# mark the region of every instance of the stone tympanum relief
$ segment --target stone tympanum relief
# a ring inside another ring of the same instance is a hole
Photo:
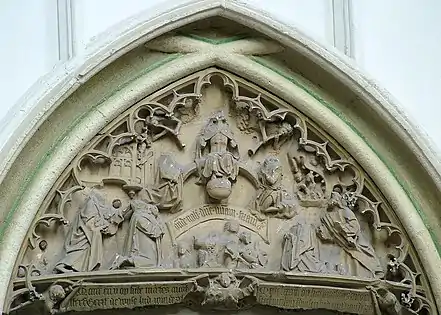
[[[136,103],[96,135],[66,170],[46,200],[25,244],[10,295],[10,312],[38,303],[49,313],[178,304],[194,308],[237,310],[258,304],[287,309],[326,309],[355,314],[426,314],[432,312],[432,305],[412,257],[408,241],[378,192],[359,166],[324,132],[290,105],[236,76],[214,67],[190,76]]]

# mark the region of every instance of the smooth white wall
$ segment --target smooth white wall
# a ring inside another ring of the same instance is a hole
[[[81,53],[86,45],[98,34],[104,31],[111,26],[127,18],[140,12],[154,7],[169,6],[172,0],[128,0],[120,1],[98,0],[73,0],[74,42],[74,49],[76,53]],[[247,3],[260,8],[276,16],[285,22],[299,27],[307,33],[310,34],[321,41],[331,43],[332,39],[332,32],[330,27],[331,19],[330,11],[331,7],[331,0],[261,0],[243,0],[242,3]],[[186,1],[175,0],[176,3],[181,3]]]
[[[332,10],[338,4],[349,2],[352,8],[352,34],[353,54],[360,67],[384,87],[389,90],[402,106],[431,137],[441,149],[441,138],[437,137],[441,130],[441,125],[437,119],[441,113],[438,103],[437,91],[441,83],[441,65],[436,61],[441,54],[441,18],[441,1],[437,0],[305,0],[241,0],[266,11],[283,21],[298,27],[303,31],[324,44],[330,45],[334,43],[336,34],[334,30],[335,23],[341,22]],[[56,1],[3,0],[0,9],[0,30],[3,41],[0,51],[0,66],[2,70],[0,92],[3,97],[0,106],[0,119],[5,116],[8,110],[39,77],[51,70],[58,61],[59,53],[58,47],[65,38],[59,39]],[[57,0],[72,4],[72,44],[74,54],[82,54],[85,48],[96,36],[110,27],[139,12],[163,5],[170,6],[170,2],[181,3],[186,0]]]
[[[441,89],[441,63],[439,59],[441,55],[441,0],[367,0],[359,1],[352,1],[353,7],[354,38],[355,48],[355,59],[362,69],[369,74],[391,93],[406,110],[410,115],[430,136],[436,143],[441,149],[441,138],[437,135],[441,134],[441,102],[438,94]]]
[[[9,108],[13,106],[29,87],[42,75],[50,71],[58,61],[57,36],[57,11],[54,1],[5,0],[0,2],[0,36],[1,40],[0,53],[0,93],[1,97],[0,106],[0,120],[5,116]]]

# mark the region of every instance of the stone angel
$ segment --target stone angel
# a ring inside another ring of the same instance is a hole
[[[254,292],[258,284],[258,279],[251,276],[245,276],[240,282],[232,273],[222,273],[214,278],[210,278],[208,274],[204,274],[197,277],[193,280],[194,284],[194,293],[199,296],[199,301],[201,305],[220,309],[232,310],[240,308],[239,302],[247,297],[251,296]]]
[[[254,203],[253,209],[257,216],[263,218],[263,215],[268,215],[280,218],[288,219],[293,217],[297,212],[299,205],[297,198],[283,187],[282,182],[282,167],[280,161],[277,157],[270,156],[265,159],[258,172],[258,176],[261,187],[258,191],[256,199]]]

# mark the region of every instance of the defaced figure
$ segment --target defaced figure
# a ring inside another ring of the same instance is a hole
[[[219,253],[218,238],[214,233],[210,233],[210,234],[204,237],[194,237],[194,247],[197,253],[197,267],[220,267],[219,258]]]
[[[184,242],[182,242],[177,244],[177,254],[179,262],[179,267],[185,269],[191,268],[194,267],[193,258],[191,252],[191,247],[188,243]]]
[[[251,237],[251,233],[247,231],[240,233],[239,238],[240,243],[239,246],[239,258],[237,266],[239,268],[247,268],[252,269],[261,267],[265,266],[268,260],[267,254],[264,250],[259,247],[257,242],[253,242]]]
[[[265,159],[258,173],[258,175],[261,186],[258,192],[254,207],[258,214],[265,214],[280,218],[291,218],[296,214],[298,206],[298,201],[296,197],[288,192],[282,185],[282,167],[280,161],[277,157],[271,156]]]
[[[228,268],[231,268],[237,266],[237,261],[239,258],[239,237],[238,232],[239,234],[240,225],[237,220],[228,220],[224,226],[224,231],[221,237],[220,242],[224,249],[224,258],[223,265]]]

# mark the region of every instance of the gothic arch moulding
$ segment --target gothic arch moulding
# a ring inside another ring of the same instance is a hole
[[[261,14],[238,5],[203,1],[176,8],[149,22],[131,21],[130,31],[106,49],[115,53],[108,60],[101,54],[90,55],[75,79],[52,88],[53,107],[29,108],[40,112],[28,125],[35,128],[28,137],[16,140],[16,147],[3,162],[6,170],[1,187],[4,198],[0,276],[9,286],[0,288],[4,313],[19,313],[37,310],[54,313],[148,307],[182,305],[189,309],[241,310],[246,308],[317,309],[354,314],[437,314],[441,296],[440,261],[437,246],[439,221],[434,204],[438,195],[438,174],[422,156],[429,151],[417,147],[410,133],[390,117],[394,112],[377,98],[376,89],[356,79],[353,70],[308,39]]]

